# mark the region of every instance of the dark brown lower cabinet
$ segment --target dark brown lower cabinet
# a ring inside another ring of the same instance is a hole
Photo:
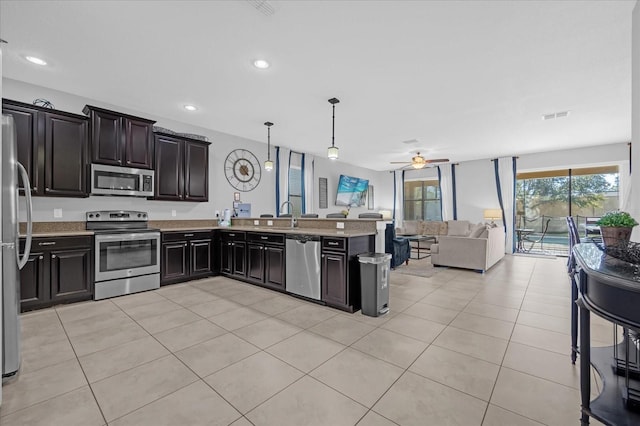
[[[246,279],[247,275],[247,252],[246,233],[241,231],[232,231],[224,230],[220,232],[220,244],[219,248],[220,266],[220,272],[225,275],[235,278]]]
[[[232,253],[232,275],[242,277],[246,277],[246,242],[240,241],[236,241],[232,243],[231,251]]]
[[[322,237],[321,269],[321,290],[322,300],[329,306],[352,312],[359,310],[361,306],[361,294],[360,267],[357,255],[363,253],[375,251],[375,241],[373,235],[352,237]]]
[[[285,290],[285,251],[284,247],[270,246],[265,246],[264,255],[265,253],[265,285],[282,290]]]
[[[247,243],[247,278],[250,282],[277,290],[285,291],[285,259],[284,236],[279,234],[261,234],[247,233],[247,239],[251,241]]]
[[[66,303],[92,299],[94,290],[93,263],[93,237],[78,237],[34,238],[32,242],[32,248],[27,265],[20,271],[21,287],[21,309],[24,311],[46,307],[61,303]],[[21,238],[20,249],[24,252],[24,240]]]
[[[211,275],[213,271],[213,235],[211,231],[199,232],[166,232],[162,233],[161,272],[161,285],[166,285]]]
[[[347,300],[346,265],[346,255],[342,253],[323,252],[321,260],[322,288],[322,300],[329,304],[346,305]]]
[[[161,284],[167,284],[187,280],[189,276],[187,254],[188,256],[187,241],[177,241],[175,242],[162,243],[161,262]]]

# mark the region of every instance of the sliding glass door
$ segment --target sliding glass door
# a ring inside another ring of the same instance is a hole
[[[568,251],[568,233],[565,216],[573,216],[582,237],[586,237],[590,224],[607,211],[618,209],[618,166],[613,166],[518,173],[516,183],[516,226],[520,250],[526,252],[566,255]]]

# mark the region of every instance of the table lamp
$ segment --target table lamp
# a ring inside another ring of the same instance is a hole
[[[485,209],[483,215],[483,216],[485,220],[490,220],[492,225],[494,225],[496,220],[502,219],[502,210],[500,209]]]

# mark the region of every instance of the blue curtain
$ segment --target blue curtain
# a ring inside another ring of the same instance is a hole
[[[504,208],[501,187],[499,173],[498,159],[493,159],[495,160],[492,160],[494,164],[494,170],[496,182],[496,186],[498,199],[502,214],[502,219],[504,227],[506,228],[506,220],[504,212]]]
[[[394,199],[393,208],[393,220],[395,223],[396,215],[397,195],[396,190],[396,172],[394,171],[392,172],[393,176],[393,201]]]
[[[443,218],[442,201],[442,192],[441,179],[441,175],[440,166],[437,166],[438,180],[438,186],[440,194],[440,200],[441,198],[440,207],[441,219]]]
[[[451,164],[452,182],[453,205],[453,219],[457,221],[457,206],[456,185],[455,164]]]

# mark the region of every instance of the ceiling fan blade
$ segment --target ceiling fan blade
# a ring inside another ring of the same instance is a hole
[[[451,160],[447,159],[428,159],[424,161],[427,163],[445,162],[449,162]]]
[[[411,164],[411,162],[404,161],[402,162],[397,161],[393,161],[389,163],[392,164]]]

